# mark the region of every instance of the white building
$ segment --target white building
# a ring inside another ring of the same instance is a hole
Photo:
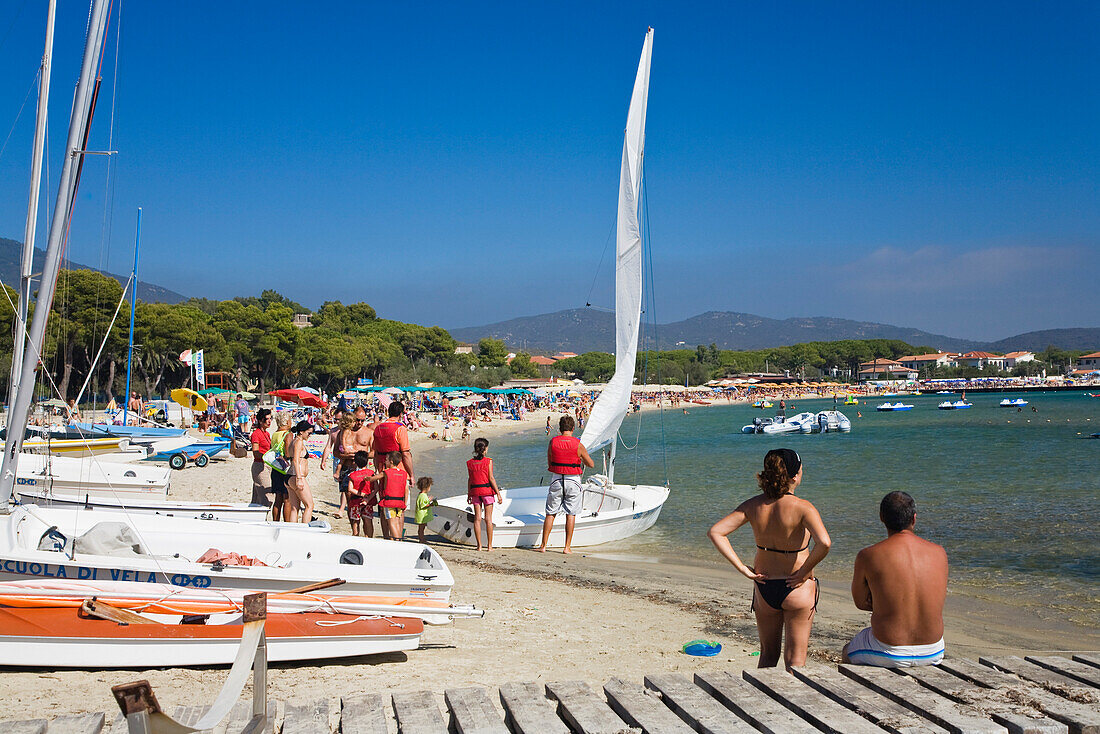
[[[1035,356],[1033,352],[1027,351],[1013,351],[1003,355],[1006,362],[1006,369],[1012,369],[1021,363],[1035,361]]]
[[[939,367],[949,367],[954,365],[953,359],[955,355],[948,353],[938,352],[926,354],[902,356],[897,361],[905,367],[918,371],[926,367],[934,366]]]

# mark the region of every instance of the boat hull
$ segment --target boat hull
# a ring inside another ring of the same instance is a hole
[[[64,457],[49,457],[32,454],[20,454],[15,490],[24,490],[76,497],[109,497],[127,500],[149,500],[166,498],[169,487],[169,472],[167,468],[142,465],[118,464],[102,461],[97,458],[79,459]]]
[[[589,482],[584,485],[581,512],[576,518],[572,546],[586,547],[624,539],[645,531],[656,522],[669,492],[665,487],[615,485],[604,492],[602,486]],[[541,544],[543,522],[545,518],[546,487],[526,487],[503,490],[504,502],[494,507],[493,548],[535,547]],[[469,546],[476,543],[473,527],[473,511],[462,496],[441,499],[428,528],[454,542]],[[565,547],[565,516],[559,516],[556,520],[547,547]]]
[[[264,522],[270,509],[266,506],[241,503],[211,504],[207,503],[162,501],[137,499],[130,501],[120,501],[112,497],[79,496],[36,490],[20,490],[18,494],[22,503],[48,507],[75,508],[158,515],[206,520],[218,520],[232,522]]]

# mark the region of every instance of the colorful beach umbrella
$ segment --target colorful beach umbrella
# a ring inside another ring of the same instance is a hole
[[[303,406],[319,408],[327,407],[327,403],[312,393],[302,389],[287,388],[271,391],[268,394],[286,401],[292,402]]]
[[[207,400],[196,391],[185,388],[178,388],[171,391],[170,395],[171,399],[177,403],[194,411],[205,411],[208,406]]]

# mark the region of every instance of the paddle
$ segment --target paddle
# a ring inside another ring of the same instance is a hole
[[[338,578],[334,578],[329,580],[315,583],[291,589],[282,593],[307,593],[341,585],[347,582],[343,579]]]

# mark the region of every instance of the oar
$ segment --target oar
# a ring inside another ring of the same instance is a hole
[[[344,579],[334,578],[329,580],[315,583],[291,589],[283,593],[307,593],[337,586],[347,583]]]

